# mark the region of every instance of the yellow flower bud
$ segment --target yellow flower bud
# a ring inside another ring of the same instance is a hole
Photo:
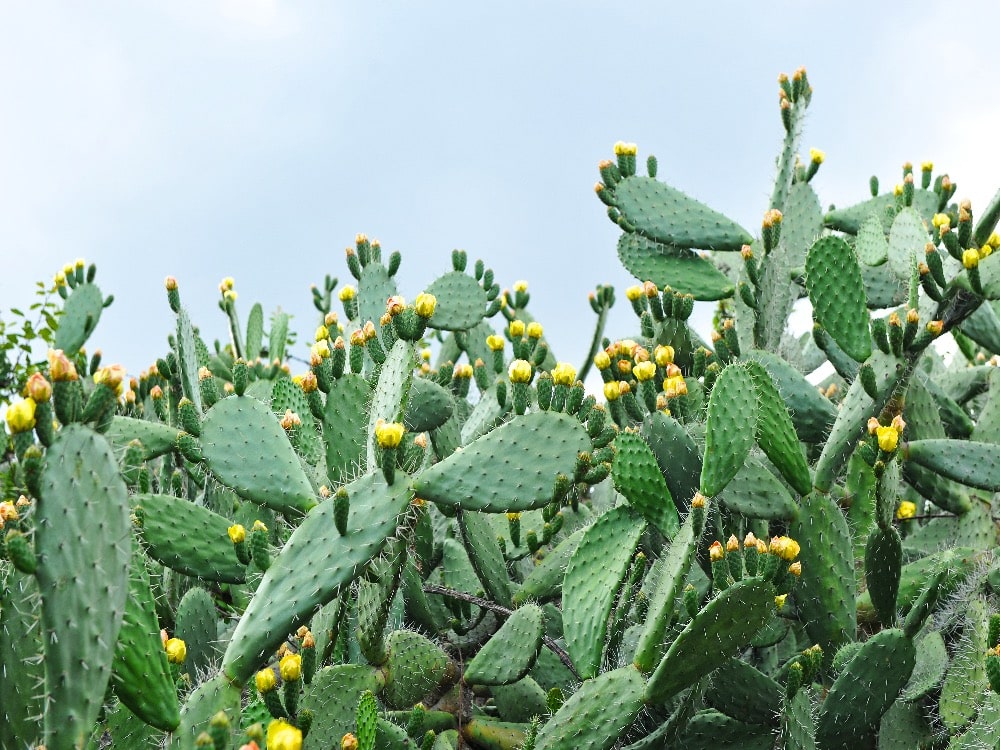
[[[614,146],[614,153],[619,156],[625,155],[629,156],[633,156],[637,154],[637,145],[634,143],[626,143],[618,140]]]
[[[800,545],[794,540],[786,536],[772,538],[770,545],[769,552],[788,562],[794,561],[800,551]]]
[[[617,400],[621,394],[621,388],[618,381],[609,381],[604,384],[603,390],[606,400],[612,402]]]
[[[509,329],[510,333],[513,338],[521,338],[525,332],[525,323],[518,319],[510,322]]]
[[[696,491],[696,492],[691,502],[691,508],[705,508],[707,503],[707,498],[701,493]]]
[[[643,382],[648,381],[655,377],[656,373],[656,365],[650,361],[644,361],[634,366],[632,369],[633,374],[639,382]]]
[[[893,190],[893,194],[897,197],[903,194],[903,184],[896,184]]]
[[[738,551],[740,546],[738,538],[732,533],[726,544],[726,552],[734,552]]]
[[[658,345],[654,350],[654,358],[657,365],[664,367],[673,363],[675,355],[675,351],[673,347],[668,345]]]
[[[341,302],[345,302],[353,299],[356,295],[356,291],[354,287],[350,285],[347,285],[342,288],[338,294],[338,297]]]
[[[266,668],[256,673],[255,678],[255,684],[258,691],[263,694],[269,692],[275,688],[277,684],[277,679],[272,669]]]
[[[717,540],[711,544],[709,551],[710,561],[716,562],[724,559],[725,551],[721,543]]]
[[[53,382],[75,381],[79,378],[74,364],[65,354],[62,349],[48,351],[49,375]]]
[[[810,161],[818,165],[823,163],[825,159],[825,153],[821,150],[814,148],[810,148],[809,151]]]
[[[796,577],[800,577],[802,570],[802,565],[801,561],[796,561],[790,565],[788,569],[790,573]]]
[[[326,340],[329,336],[329,330],[324,324],[316,328],[314,336],[314,341],[318,342]]]
[[[424,319],[428,319],[432,317],[435,311],[437,302],[436,298],[433,294],[425,293],[417,294],[415,301],[415,309],[418,315]]]
[[[505,341],[503,337],[495,334],[487,337],[486,341],[487,345],[491,351],[500,351],[504,349]]]
[[[518,280],[513,284],[513,288],[515,292],[522,293],[528,290],[528,282],[525,280]]]
[[[916,514],[917,509],[915,503],[908,501],[902,501],[899,506],[896,513],[896,518],[900,520],[905,520],[913,518]]]
[[[530,363],[522,359],[517,359],[512,361],[508,369],[509,380],[513,383],[526,383],[530,382],[532,375],[532,367]]]
[[[538,339],[542,337],[543,333],[543,329],[540,323],[533,321],[527,325],[527,334],[529,338]]]
[[[389,423],[381,419],[376,422],[375,429],[375,436],[379,446],[384,449],[390,449],[398,447],[401,442],[405,429],[402,423]]]
[[[609,354],[605,351],[600,351],[595,356],[593,361],[598,370],[604,370],[610,367],[611,362]]]
[[[221,292],[232,290],[234,287],[234,277],[225,277],[220,283],[219,287]]]
[[[175,637],[167,640],[164,645],[168,660],[168,662],[175,664],[183,664],[186,658],[186,645],[184,641]]]
[[[294,681],[299,679],[301,675],[301,655],[297,653],[288,653],[279,661],[279,670],[283,681],[288,682]]]
[[[926,330],[930,333],[935,336],[940,335],[943,329],[943,320],[936,320],[934,321],[929,321],[926,326]]]
[[[32,398],[27,398],[8,407],[6,414],[6,421],[11,434],[17,434],[29,431],[34,428],[36,422],[35,417],[36,403]]]
[[[289,723],[281,719],[276,719],[268,724],[266,747],[270,750],[301,750],[302,744],[302,734],[301,730]]]
[[[167,276],[165,279],[165,287],[167,291],[174,291],[178,289],[178,283],[176,278],[172,276]]]
[[[745,537],[743,543],[744,548],[756,548],[758,540],[757,539],[753,532],[748,532]]]
[[[552,373],[553,380],[556,385],[562,385],[571,386],[575,383],[576,377],[576,372],[575,367],[568,363],[560,362],[553,368]]]
[[[783,607],[787,598],[787,594],[784,594],[775,596],[774,600],[775,604],[777,610],[781,610]]]
[[[950,218],[948,214],[942,213],[936,213],[932,218],[932,223],[933,227],[938,228],[945,226],[950,226]]]
[[[892,427],[879,426],[876,431],[877,441],[880,449],[885,452],[890,453],[894,451],[898,445],[899,433]]]
[[[325,339],[316,341],[312,346],[310,350],[311,354],[320,359],[330,358],[331,354],[328,342]]]
[[[634,285],[626,288],[625,292],[626,298],[630,301],[635,301],[639,299],[643,296],[643,289],[641,285]]]
[[[979,252],[975,249],[970,248],[963,251],[962,258],[962,263],[965,268],[970,270],[977,267],[979,262]]]
[[[256,531],[267,532],[268,530],[267,526],[263,522],[258,519],[254,521],[254,523],[252,527],[252,531]]]
[[[342,737],[341,744],[341,750],[358,750],[358,741],[355,735],[349,732]]]
[[[240,524],[236,524],[228,527],[228,535],[233,544],[238,544],[245,541],[246,535],[246,531],[244,526]]]
[[[933,161],[924,161],[921,165],[921,171],[926,172],[931,172],[933,169]]]

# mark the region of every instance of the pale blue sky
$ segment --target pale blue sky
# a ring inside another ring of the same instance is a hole
[[[292,312],[294,326],[306,339],[316,324],[308,287],[328,273],[347,281],[342,251],[360,231],[403,253],[400,290],[410,298],[449,267],[449,252],[458,246],[487,261],[504,287],[523,277],[531,283],[532,305],[560,357],[578,364],[590,339],[592,318],[585,296],[598,283],[614,283],[619,299],[609,332],[625,336],[636,328],[622,290],[631,280],[616,264],[616,230],[592,192],[599,162],[621,138],[659,156],[661,177],[756,231],[767,202],[780,131],[776,74],[806,65],[815,90],[803,146],[823,148],[828,157],[814,183],[825,205],[861,199],[871,173],[892,185],[903,162],[933,159],[980,208],[1000,184],[995,38],[1000,13],[994,2],[938,3],[771,2],[686,3],[506,2],[287,3],[274,0],[165,2],[51,4],[0,2],[0,253],[0,308],[27,304],[34,284],[77,256],[99,263],[99,285],[117,298],[89,344],[137,372],[164,352],[172,323],[162,287],[164,275],[177,275],[185,303],[208,340],[225,337],[225,319],[216,307],[218,280],[235,276],[243,319],[253,301]]]

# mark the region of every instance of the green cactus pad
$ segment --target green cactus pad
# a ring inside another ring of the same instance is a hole
[[[356,714],[359,698],[365,690],[377,693],[385,686],[383,673],[366,665],[352,664],[340,664],[318,670],[311,684],[306,687],[302,700],[302,708],[311,710],[314,714],[314,722],[310,730],[310,744],[314,743],[319,747],[338,747],[344,734],[356,731]]]
[[[965,608],[964,628],[955,650],[941,689],[939,712],[942,722],[953,732],[958,732],[969,724],[975,717],[981,702],[988,689],[984,655],[986,650],[991,644],[987,644],[989,607],[982,598],[974,597]]]
[[[543,629],[543,614],[541,608],[532,603],[518,608],[466,666],[464,679],[468,684],[491,685],[507,685],[517,682],[529,672],[534,663],[542,644]]]
[[[751,640],[773,615],[775,591],[771,583],[755,578],[748,578],[738,582],[723,591],[700,610],[673,642],[649,680],[644,694],[649,703],[664,703],[685,688],[691,686],[701,678],[724,664]]]
[[[853,250],[845,241],[837,237],[829,236],[820,239],[811,247],[806,257],[806,285],[813,308],[814,318],[849,356],[859,362],[865,361],[871,355],[871,339],[869,331],[869,319],[860,270]]]
[[[356,638],[359,649],[367,661],[374,666],[382,666],[386,660],[385,632],[391,608],[400,580],[402,569],[407,557],[405,544],[398,538],[394,538],[388,543],[382,556],[371,563],[365,579],[359,580],[356,590],[356,605],[357,619]]]
[[[590,440],[579,420],[562,413],[540,412],[518,417],[483,436],[426,470],[413,481],[413,489],[419,497],[444,505],[489,512],[521,511],[541,507],[550,501],[557,474],[573,475],[579,453],[590,449]]]
[[[359,324],[370,320],[378,327],[381,316],[386,312],[387,300],[398,293],[396,284],[389,275],[386,268],[379,263],[370,263],[363,268],[358,283]]]
[[[720,496],[721,501],[730,509],[750,517],[774,520],[791,520],[799,508],[791,495],[779,479],[759,460],[750,456]]]
[[[713,673],[712,683],[705,695],[706,702],[711,706],[731,717],[745,723],[770,725],[775,724],[780,713],[783,691],[782,686],[747,662],[734,658],[729,660]]]
[[[462,272],[451,271],[438,278],[427,288],[426,292],[434,295],[438,301],[433,315],[428,321],[428,326],[435,329],[451,331],[463,331],[474,327],[483,319],[488,303],[486,292],[475,279]]]
[[[377,469],[375,427],[380,420],[390,423],[401,422],[404,413],[414,365],[413,344],[401,339],[396,341],[379,371],[378,383],[372,394],[372,400],[368,410],[367,439],[367,467],[369,471]]]
[[[815,386],[806,379],[801,373],[775,354],[761,350],[752,350],[747,354],[747,358],[762,365],[767,371],[787,408],[799,439],[807,443],[818,443],[824,440],[837,416],[837,410],[830,400],[819,394]]]
[[[908,442],[903,450],[906,460],[938,473],[947,478],[965,485],[993,492],[1000,492],[1000,455],[995,444],[964,440],[933,439]]]
[[[220,651],[217,641],[218,635],[218,619],[212,597],[205,589],[195,586],[188,590],[182,598],[177,608],[174,635],[184,641],[187,647],[186,671],[193,675],[207,674],[217,661]]]
[[[783,215],[781,226],[780,248],[783,252],[783,260],[785,268],[797,268],[804,264],[807,251],[822,233],[823,229],[822,212],[819,199],[810,183],[796,182],[790,188],[785,205],[781,208]]]
[[[925,258],[925,247],[930,238],[919,213],[913,207],[906,207],[901,210],[894,220],[890,229],[887,249],[888,265],[893,274],[901,280],[908,282],[913,270]]]
[[[586,529],[581,527],[564,539],[537,564],[525,578],[513,596],[513,605],[518,606],[530,600],[542,602],[558,596],[568,563],[581,541]]]
[[[45,650],[45,688],[48,700],[44,720],[46,746],[58,750],[76,747],[88,736],[98,713],[111,670],[116,640],[121,626],[128,594],[128,570],[132,552],[127,492],[107,440],[85,427],[76,424],[65,426],[46,455],[36,516],[35,546],[38,562],[36,577],[42,600],[41,620]]]
[[[667,245],[637,234],[625,232],[619,239],[617,247],[618,256],[625,268],[640,281],[651,281],[659,287],[670,287],[678,292],[691,295],[698,301],[713,301],[731,297],[735,291],[734,285],[715,265],[711,260],[689,249]]]
[[[880,722],[878,736],[878,750],[912,750],[916,748],[928,747],[933,738],[930,724],[924,709],[920,704],[897,700],[886,712]]]
[[[848,750],[862,745],[895,700],[912,673],[915,663],[915,650],[912,640],[896,629],[882,630],[864,643],[856,657],[852,659],[835,681],[821,707],[817,724],[817,744],[823,750]]]
[[[241,706],[241,691],[227,679],[225,675],[219,674],[203,683],[189,695],[181,711],[181,725],[173,735],[168,750],[194,750],[196,737],[202,732],[208,730],[209,722],[220,711],[225,711],[231,723],[238,724]]]
[[[949,656],[944,641],[940,632],[931,630],[915,639],[916,655],[916,661],[914,669],[909,680],[901,693],[901,698],[906,701],[916,701],[931,692],[941,681],[945,674],[949,661]]]
[[[387,658],[385,666],[386,683],[382,696],[391,708],[408,709],[442,683],[453,668],[447,654],[438,646],[420,634],[410,631],[398,630],[393,632],[386,638]]]
[[[357,374],[346,374],[333,383],[327,396],[323,426],[323,437],[326,448],[326,462],[329,479],[335,485],[348,481],[359,474],[366,452],[368,416],[367,407],[372,395],[372,389],[364,378]]]
[[[646,524],[636,512],[627,506],[620,506],[605,513],[588,528],[568,564],[563,585],[564,636],[567,643],[567,649],[580,675],[585,678],[594,676],[600,671],[608,626],[608,619],[618,590],[626,576],[637,544]]]
[[[643,705],[644,678],[633,666],[626,666],[603,674],[594,679],[585,681],[577,692],[572,695],[538,733],[535,746],[536,750],[609,750],[638,715]]]
[[[868,538],[865,556],[865,574],[868,590],[880,622],[885,627],[893,627],[896,619],[896,606],[902,563],[902,544],[899,534],[892,525],[884,529],[875,529]]]
[[[816,750],[815,735],[815,717],[813,713],[813,702],[811,698],[812,690],[807,688],[799,690],[791,700],[786,702],[782,715],[781,739],[785,742],[784,747],[788,750]]]
[[[228,534],[230,523],[227,518],[187,500],[168,495],[140,494],[134,496],[133,501],[136,516],[141,519],[140,534],[151,557],[169,568],[191,576],[224,583],[243,583],[246,577],[246,566],[240,563]]]
[[[221,400],[206,412],[202,426],[201,443],[206,463],[219,480],[247,499],[282,513],[305,513],[316,504],[312,488],[284,431],[275,417],[265,405],[250,397],[233,396]]]
[[[272,412],[281,420],[288,409],[299,417],[302,423],[290,435],[291,442],[297,454],[305,459],[309,464],[314,465],[320,462],[325,449],[317,431],[316,422],[306,397],[300,386],[287,377],[278,377],[273,383],[270,402]]]
[[[190,319],[186,311],[182,308],[177,315],[177,345],[180,368],[180,377],[184,395],[195,404],[196,410],[200,413],[203,409],[198,376],[199,364],[197,353],[196,339]]]
[[[992,692],[983,697],[983,704],[975,720],[966,731],[959,735],[954,735],[946,750],[980,750],[984,748],[996,747],[995,739],[1000,733],[1000,695]]]
[[[786,405],[765,367],[754,360],[746,363],[754,382],[757,399],[757,423],[755,439],[771,461],[790,485],[801,495],[807,494],[812,488],[811,475]]]
[[[275,359],[284,360],[287,341],[289,320],[290,316],[286,313],[277,310],[271,317],[271,323],[268,340],[268,354],[272,361]]]
[[[889,192],[849,207],[828,212],[824,218],[824,224],[829,228],[849,234],[857,234],[864,221],[872,214],[876,215],[882,223],[883,230],[888,232],[896,215],[895,208],[897,199],[893,193]],[[937,194],[930,190],[916,189],[914,193],[914,206],[920,216],[929,221],[937,211],[939,199]]]
[[[856,250],[859,260],[867,266],[877,266],[885,263],[888,258],[889,244],[884,231],[882,222],[877,215],[873,213],[868,216],[861,224],[857,233]]]
[[[157,457],[171,452],[175,447],[181,431],[162,423],[115,415],[105,436],[116,449],[123,449],[130,441],[138,439],[142,444],[144,457],[148,459]]]
[[[521,747],[525,740],[525,734],[528,727],[526,724],[499,721],[485,716],[473,717],[469,722],[461,727],[462,737],[473,747],[483,750],[504,750]]]
[[[804,622],[811,642],[819,644],[829,660],[840,646],[854,639],[856,628],[855,608],[851,606],[855,589],[854,561],[851,535],[844,515],[832,498],[826,494],[814,492],[804,498],[799,512],[789,529],[789,535],[799,543],[802,571],[794,595],[800,616]]]
[[[0,570],[0,662],[3,666],[3,677],[0,682],[0,746],[13,748],[25,746],[42,737],[43,702],[42,685],[44,677],[43,646],[38,626],[40,601],[35,576],[20,573],[10,565],[1,565]]]
[[[741,722],[715,710],[705,710],[699,712],[689,721],[676,746],[689,750],[771,750],[775,744],[772,732],[762,726]]]
[[[878,310],[903,305],[907,300],[908,287],[906,283],[893,275],[888,265],[874,266],[861,265],[860,269],[863,281],[866,304],[869,310]]]
[[[757,402],[755,386],[749,370],[745,367],[735,364],[725,368],[714,385],[708,406],[705,451],[700,480],[700,490],[703,495],[713,497],[721,492],[742,467],[753,444],[757,418]]]
[[[641,429],[641,433],[655,456],[661,473],[664,477],[672,497],[679,508],[686,509],[698,488],[702,465],[701,457],[697,446],[683,426],[671,416],[659,411],[649,415],[644,419]]]
[[[84,344],[98,324],[104,305],[102,293],[94,283],[83,283],[75,287],[64,305],[52,348],[62,350],[71,358]]]
[[[489,520],[485,515],[474,511],[461,510],[459,514],[459,528],[469,559],[479,579],[490,598],[505,607],[510,607],[512,603],[508,574],[503,554],[497,544],[497,537]]]
[[[612,477],[616,489],[627,498],[630,504],[637,510],[668,539],[673,538],[680,526],[677,511],[663,475],[649,446],[641,436],[635,433],[622,432],[615,439],[616,450],[612,470]]]
[[[263,309],[259,301],[252,306],[247,320],[246,349],[245,355],[248,360],[252,361],[260,356],[263,340]]]
[[[499,715],[502,720],[508,722],[529,722],[533,717],[546,715],[548,711],[546,700],[546,694],[534,679],[527,677],[508,685],[499,685],[492,688],[491,692]]]
[[[105,729],[110,734],[112,743],[111,747],[122,747],[131,750],[160,750],[163,738],[163,733],[139,718],[122,703],[119,703],[107,711],[106,719],[103,726],[99,725],[94,734],[102,734]],[[87,745],[89,750],[92,745]]]
[[[429,378],[414,377],[412,381],[403,419],[403,423],[409,431],[416,433],[432,430],[444,424],[451,416],[454,410],[454,404],[452,394]],[[496,403],[495,396],[491,402]]]
[[[633,176],[619,182],[613,189],[615,203],[623,218],[640,234],[658,242],[683,248],[739,251],[744,244],[748,244],[754,240],[743,228],[723,215],[676,189],[649,177]]]
[[[292,534],[265,574],[250,604],[236,628],[223,659],[223,671],[237,683],[243,685],[294,628],[306,622],[314,610],[334,597],[353,580],[363,565],[377,555],[396,528],[398,518],[407,506],[412,496],[403,481],[388,487],[380,474],[370,474],[346,486],[352,501],[347,534],[341,536],[334,525],[334,502],[325,502],[315,508]]]
[[[121,629],[115,647],[111,683],[120,700],[144,722],[164,731],[174,731],[180,722],[177,691],[172,678],[160,634],[160,628],[145,563],[136,545],[133,549],[133,563],[130,567],[129,592]],[[189,657],[195,643],[186,639]],[[213,641],[216,636],[214,629],[211,635]]]

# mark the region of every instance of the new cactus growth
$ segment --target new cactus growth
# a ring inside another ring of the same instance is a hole
[[[982,213],[954,200],[955,182],[908,164],[896,189],[823,214],[817,189],[823,152],[800,145],[812,87],[803,69],[778,80],[783,142],[758,237],[667,183],[652,156],[640,177],[638,146],[622,142],[599,167],[598,197],[621,232],[616,255],[637,281],[624,292],[636,324],[619,339],[604,334],[615,291],[599,285],[589,299],[596,318],[590,351],[558,360],[522,280],[503,291],[494,270],[456,250],[445,273],[413,296],[401,295],[401,256],[359,233],[345,255],[350,286],[329,275],[311,291],[320,320],[309,326],[305,370],[291,375],[292,320],[252,304],[243,328],[233,279],[219,285],[223,343],[210,348],[184,308],[177,279],[166,280],[167,305],[176,319],[162,356],[136,379],[83,348],[107,304],[85,263],[68,265],[56,279],[63,308],[47,359],[23,372],[6,414],[9,438],[0,511],[0,745],[74,748],[83,746],[256,748],[395,748],[708,748],[977,747],[994,740],[1000,709],[1000,617],[992,611],[1000,581],[993,493],[1000,491],[1000,352],[999,195]],[[695,300],[716,302],[715,330],[705,339],[691,327]],[[796,300],[812,303],[814,329],[796,340],[787,328]],[[933,343],[950,335],[959,352],[946,363]]]

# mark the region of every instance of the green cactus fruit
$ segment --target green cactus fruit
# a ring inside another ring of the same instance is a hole
[[[445,423],[451,416],[454,410],[454,400],[450,392],[430,379],[418,377],[413,379],[402,422],[410,432],[417,433],[436,429]],[[484,397],[483,400],[495,403],[495,398],[491,400]]]
[[[618,256],[625,268],[640,281],[651,281],[659,287],[670,287],[677,291],[693,295],[696,300],[709,301],[724,299],[732,296],[735,290],[732,282],[708,259],[689,249],[664,244],[638,234],[625,232],[619,239],[617,247]]]
[[[816,740],[820,750],[846,749],[859,746],[874,730],[883,715],[897,698],[912,673],[915,663],[915,648],[912,640],[896,629],[887,629],[876,634],[863,644],[856,657],[850,661],[835,681],[821,707],[818,718]]]
[[[513,595],[513,606],[519,606],[530,600],[542,602],[558,596],[568,563],[583,538],[586,528],[579,528],[563,540],[544,557],[530,572]]]
[[[413,482],[413,489],[419,497],[447,506],[458,506],[464,509],[491,512],[521,511],[541,507],[550,501],[556,474],[574,474],[578,453],[590,449],[590,440],[584,427],[574,417],[560,413],[540,412],[518,417],[472,442],[459,453],[453,453],[419,475]]]
[[[7,565],[0,565],[0,661],[3,665],[3,677],[0,681],[0,714],[4,718],[0,723],[0,745],[13,748],[28,744],[42,737],[43,696],[39,687],[44,680],[43,645],[38,626],[40,600],[35,576],[21,573]]]
[[[197,412],[202,412],[203,406],[198,376],[199,368],[199,361],[195,334],[189,317],[185,309],[181,308],[177,314],[177,351],[182,389],[185,396],[192,401]]]
[[[427,287],[426,292],[435,296],[438,301],[433,314],[426,324],[430,327],[439,330],[454,331],[462,331],[473,328],[483,319],[490,301],[487,292],[474,278],[460,271],[451,271],[438,278]]]
[[[747,358],[762,365],[770,376],[788,410],[799,439],[807,443],[821,443],[826,437],[837,416],[837,410],[832,403],[818,392],[814,385],[807,380],[801,373],[775,354],[761,350],[753,350],[747,353]]]
[[[755,578],[748,578],[729,586],[700,610],[673,642],[651,676],[645,691],[646,700],[651,703],[663,703],[725,663],[752,639],[773,615],[775,591],[771,583]]]
[[[122,622],[128,594],[128,574],[131,552],[127,491],[107,440],[82,425],[67,425],[47,453],[41,480],[41,496],[36,513],[35,548],[38,559],[37,581],[42,600],[42,627],[45,650],[46,692],[49,700],[44,719],[46,745],[51,748],[72,748],[83,742],[96,718],[110,674],[115,645]]]
[[[365,690],[361,695],[357,703],[356,716],[358,750],[374,750],[375,746],[379,720],[377,703],[373,694],[370,690]]]
[[[384,669],[386,681],[382,696],[389,707],[399,709],[409,708],[448,679],[455,668],[443,650],[425,637],[412,631],[395,630],[386,638],[387,658]]]
[[[580,675],[585,678],[595,676],[600,671],[608,627],[608,620],[615,598],[626,576],[639,539],[645,528],[645,523],[629,506],[620,506],[605,513],[588,528],[568,564],[563,584],[564,633],[568,651]]]
[[[188,590],[182,598],[177,608],[174,635],[184,641],[187,647],[186,670],[193,676],[207,674],[217,661],[221,653],[217,644],[218,632],[218,619],[213,599],[205,589],[196,586]]]
[[[879,620],[883,627],[893,627],[896,619],[896,604],[902,566],[902,541],[894,526],[889,526],[883,529],[875,529],[868,538],[865,556],[865,576],[869,593]]]
[[[987,642],[989,609],[982,597],[974,597],[965,608],[965,620],[962,634],[955,647],[941,690],[938,712],[943,723],[953,734],[961,731],[974,719],[987,692],[989,684],[985,669],[985,653],[989,646]]]
[[[704,460],[700,480],[700,490],[703,495],[712,497],[720,493],[742,467],[753,444],[757,417],[757,398],[753,380],[748,368],[735,363],[725,368],[716,382],[708,405]]]
[[[306,689],[302,699],[302,709],[312,710],[316,716],[310,731],[310,743],[322,747],[340,747],[340,741],[347,732],[356,732],[356,715],[359,699],[366,690],[378,694],[384,686],[383,673],[366,665],[352,664],[340,664],[319,669],[312,682]]]
[[[744,229],[726,217],[680,191],[650,177],[630,176],[609,189],[613,193],[615,205],[628,225],[640,234],[658,242],[682,248],[737,251],[753,239]]]
[[[130,567],[129,594],[112,664],[111,684],[119,698],[132,712],[146,723],[167,732],[175,730],[180,721],[177,693],[161,639],[160,630],[145,563],[137,544],[133,546],[133,563]],[[177,633],[187,643],[189,659],[193,643]]]
[[[680,526],[677,510],[663,475],[649,446],[639,434],[624,432],[618,434],[615,440],[616,449],[612,469],[612,477],[616,489],[628,499],[629,503],[669,540],[675,536]]]
[[[782,686],[747,662],[735,658],[729,660],[713,673],[712,682],[705,695],[705,699],[708,705],[737,720],[751,724],[774,725],[780,715],[781,703],[784,693]]]
[[[229,521],[222,515],[187,500],[169,495],[138,494],[133,497],[134,514],[139,527],[139,533],[150,556],[167,567],[190,576],[223,583],[243,583],[246,578],[246,566],[239,561],[232,542],[228,536]]]
[[[867,266],[878,266],[886,262],[888,258],[889,244],[882,223],[877,214],[872,213],[862,222],[857,232],[856,249],[859,260]]]
[[[751,361],[746,364],[754,381],[757,398],[757,418],[755,440],[789,484],[801,495],[807,494],[812,488],[812,478],[786,405],[766,369],[759,362]]]
[[[689,513],[685,521],[656,566],[655,587],[649,598],[649,606],[646,620],[633,657],[636,667],[644,674],[650,673],[661,658],[665,634],[673,613],[674,603],[680,594],[686,580],[696,553],[702,529],[695,526],[697,514]]]
[[[932,439],[911,441],[904,446],[903,453],[906,460],[916,464],[967,486],[994,492],[1000,491],[1000,457],[994,444],[966,440]]]
[[[461,510],[458,515],[458,527],[469,559],[484,589],[492,600],[505,607],[512,607],[512,595],[504,556],[497,544],[497,536],[489,519],[484,514],[473,511]]]
[[[336,485],[347,481],[355,475],[366,453],[368,415],[367,406],[372,397],[372,389],[362,376],[355,374],[346,374],[333,382],[327,395],[325,414],[322,431],[326,449],[326,462],[329,480]]]
[[[547,704],[547,695],[532,677],[525,677],[519,681],[506,685],[498,685],[491,689],[493,699],[500,717],[503,721],[525,723],[536,717],[545,716],[549,711]]]
[[[162,423],[116,415],[105,435],[109,442],[117,449],[123,448],[134,440],[140,441],[143,449],[143,458],[149,459],[164,455],[171,452],[175,447],[181,431]]]
[[[631,725],[643,707],[643,695],[645,680],[639,671],[630,665],[604,673],[591,680],[586,680],[577,692],[572,695],[538,733],[535,746],[537,750],[610,750],[624,731]]]
[[[871,337],[869,331],[869,320],[860,269],[854,251],[845,241],[837,237],[829,236],[820,239],[811,247],[806,257],[806,285],[813,308],[814,320],[818,322],[847,354],[859,362],[864,362],[871,354]]]
[[[99,288],[94,283],[85,283],[76,285],[65,304],[59,322],[52,348],[62,350],[69,356],[73,356],[84,344],[95,329],[106,303]]]
[[[463,679],[469,684],[490,685],[508,685],[516,682],[525,676],[534,664],[542,644],[543,628],[543,614],[541,608],[533,604],[528,604],[515,611],[466,666]]]
[[[732,510],[751,517],[775,520],[789,520],[795,516],[798,506],[780,479],[769,470],[760,459],[750,455],[720,496],[721,501]]]
[[[205,413],[202,428],[202,447],[207,465],[222,483],[232,488],[242,497],[282,513],[303,514],[316,504],[312,487],[284,431],[270,410],[260,402],[250,397],[230,397],[220,401]]]
[[[370,474],[351,483],[347,488],[352,500],[352,511],[347,535],[339,535],[333,520],[334,504],[328,501],[315,508],[292,534],[265,574],[250,604],[236,628],[223,659],[223,672],[238,684],[245,683],[267,655],[272,652],[291,630],[306,621],[315,608],[329,601],[354,579],[358,570],[378,553],[397,526],[397,520],[413,497],[403,482],[388,487],[380,475]]]

